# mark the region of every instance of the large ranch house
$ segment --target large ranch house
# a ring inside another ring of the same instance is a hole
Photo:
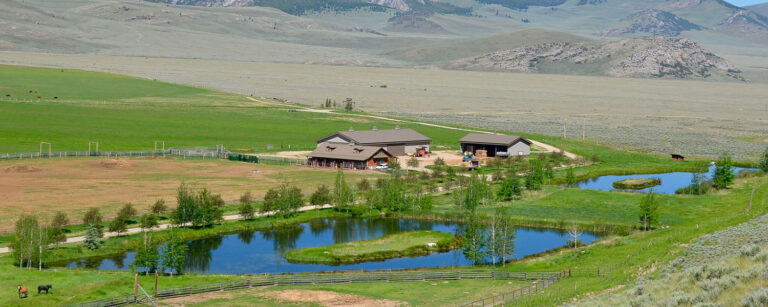
[[[431,139],[412,129],[400,129],[399,126],[394,129],[386,130],[379,130],[374,127],[372,130],[358,131],[351,129],[348,131],[341,131],[317,140],[318,145],[325,143],[351,144],[356,145],[381,147],[394,156],[404,156],[410,154],[415,154],[421,152],[426,153],[430,152]]]
[[[522,137],[497,134],[470,133],[459,140],[461,151],[465,153],[469,152],[476,156],[479,151],[485,151],[488,157],[492,157],[529,156],[531,141]]]
[[[312,166],[339,168],[364,169],[376,167],[378,165],[387,164],[393,156],[385,148],[374,146],[367,146],[342,143],[326,143],[319,144],[317,148],[313,152],[308,155],[308,164]]]

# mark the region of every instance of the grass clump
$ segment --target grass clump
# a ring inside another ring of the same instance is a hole
[[[374,239],[336,244],[325,246],[300,249],[290,251],[285,255],[288,262],[301,263],[344,264],[371,261],[382,261],[388,259],[402,257],[411,257],[427,255],[432,252],[441,252],[460,247],[460,239],[451,234],[432,231],[419,231],[394,234]]]

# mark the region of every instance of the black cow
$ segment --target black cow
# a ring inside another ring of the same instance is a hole
[[[38,294],[39,294],[44,291],[47,295],[51,289],[52,291],[52,285],[39,285],[38,288]]]

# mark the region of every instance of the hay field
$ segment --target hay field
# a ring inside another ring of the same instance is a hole
[[[125,57],[94,55],[70,55],[3,52],[0,62],[8,64],[37,65],[52,67],[71,67],[112,72],[259,96],[278,97],[310,105],[317,105],[328,97],[341,100],[349,96],[360,102],[357,107],[371,111],[438,122],[457,123],[499,130],[562,135],[563,123],[567,120],[569,137],[581,137],[582,121],[588,139],[603,143],[642,149],[659,153],[679,152],[688,155],[716,156],[726,150],[741,158],[749,158],[764,150],[765,144],[739,141],[746,138],[765,137],[768,133],[768,91],[765,84],[755,83],[629,79],[598,77],[384,68],[332,66],[297,64]]]
[[[300,187],[307,196],[320,184],[331,185],[336,174],[333,169],[318,169],[301,167],[252,164],[219,160],[189,160],[150,158],[120,159],[93,158],[55,159],[31,159],[7,161],[0,161],[0,193],[3,197],[0,203],[0,233],[14,228],[12,222],[20,213],[32,213],[50,217],[57,210],[67,212],[73,222],[77,222],[88,208],[99,207],[106,219],[110,220],[120,206],[129,202],[135,205],[139,212],[143,212],[158,199],[164,199],[171,208],[175,207],[176,190],[182,181],[196,188],[208,187],[213,193],[221,194],[226,203],[236,203],[242,193],[250,190],[256,199],[261,199],[267,190],[284,182],[290,182]],[[367,171],[349,171],[346,175],[351,180],[377,175]]]

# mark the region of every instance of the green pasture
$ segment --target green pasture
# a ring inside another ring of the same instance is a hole
[[[166,141],[166,147],[215,147],[220,143],[230,150],[245,149],[264,152],[268,144],[276,150],[312,150],[317,139],[337,131],[343,131],[353,127],[357,130],[394,128],[396,124],[390,121],[362,118],[350,120],[342,114],[328,114],[297,112],[294,106],[263,101],[252,101],[243,96],[143,79],[84,71],[0,66],[0,153],[17,152],[38,152],[40,142],[51,142],[53,151],[87,151],[89,141],[98,141],[102,151],[152,150],[156,140]],[[412,128],[432,138],[435,145],[455,148],[464,132],[412,124],[399,124],[403,128]]]

